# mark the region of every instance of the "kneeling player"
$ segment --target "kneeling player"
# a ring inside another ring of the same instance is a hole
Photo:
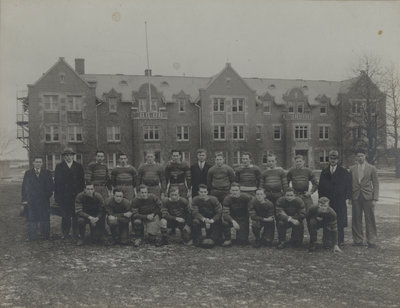
[[[194,198],[192,202],[193,228],[193,242],[195,246],[202,245],[207,248],[212,247],[216,244],[221,243],[222,236],[221,232],[222,226],[221,215],[222,217],[222,206],[216,197],[208,195],[207,185],[201,184],[199,186],[199,195]]]
[[[140,246],[142,242],[142,238],[144,237],[144,228],[146,231],[147,239],[151,242],[156,242],[156,246],[160,246],[161,242],[156,240],[160,232],[161,201],[153,194],[148,193],[148,187],[142,184],[139,188],[138,196],[134,199],[132,203],[133,221],[133,226],[134,232],[137,237],[134,243],[136,247]]]
[[[131,206],[131,202],[123,197],[123,191],[114,188],[113,196],[107,199],[106,202],[107,222],[109,226],[114,242],[118,242],[123,245],[129,244],[129,225],[130,219],[132,215]]]
[[[229,246],[232,244],[231,237],[231,228],[233,227],[236,232],[236,244],[243,245],[248,244],[249,228],[249,216],[248,207],[251,197],[247,194],[241,193],[240,189],[240,185],[237,183],[232,183],[230,190],[230,195],[226,196],[223,202],[223,218],[224,236],[225,240],[222,246]]]
[[[188,202],[185,198],[180,197],[179,192],[179,187],[173,185],[170,189],[170,197],[163,200],[162,205],[161,212],[162,210],[161,229],[162,238],[161,242],[163,245],[168,244],[167,228],[172,228],[174,231],[177,227],[181,232],[183,241],[189,245],[190,239],[190,215],[189,211]]]
[[[286,232],[288,228],[291,228],[292,230],[290,243],[295,247],[300,247],[303,241],[304,231],[304,226],[303,221],[305,217],[305,209],[304,202],[299,197],[295,197],[294,191],[292,188],[288,188],[285,193],[285,196],[278,199],[277,202],[276,214],[277,216],[277,225],[279,241],[277,248],[280,249],[284,248],[286,243]]]
[[[255,240],[254,247],[259,248],[263,244],[267,246],[271,246],[274,238],[275,221],[274,216],[274,207],[273,203],[266,198],[265,194],[263,189],[257,189],[256,192],[255,198],[252,199],[249,204],[249,215],[251,220],[252,226],[252,230],[255,236]],[[262,235],[260,233],[263,228]]]
[[[317,233],[318,229],[323,228],[323,246],[327,248],[333,248],[333,252],[342,252],[337,243],[338,234],[337,225],[337,217],[335,212],[329,205],[329,198],[323,197],[318,200],[318,205],[310,207],[308,214],[309,223],[310,231],[310,244],[309,251],[315,251],[316,249]]]

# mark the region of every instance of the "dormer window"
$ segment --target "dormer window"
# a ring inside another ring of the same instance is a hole
[[[263,101],[263,113],[266,114],[270,114],[271,112],[271,102],[269,101]]]
[[[327,106],[328,107],[326,103],[323,103],[320,107],[320,115],[326,115],[327,113],[327,108],[328,110]]]
[[[178,111],[181,112],[185,112],[186,106],[186,100],[182,98],[178,99]]]
[[[294,103],[292,102],[288,102],[288,112],[290,113],[294,113]]]
[[[139,108],[139,112],[146,112],[146,99],[140,99],[138,100]]]
[[[116,113],[117,111],[117,98],[115,97],[110,97],[109,99],[108,97],[109,108],[109,112],[112,113]]]
[[[151,112],[156,112],[158,111],[157,104],[157,100],[153,99],[155,100],[151,100],[150,109]]]
[[[298,102],[297,105],[297,113],[304,113],[304,103],[300,102]]]

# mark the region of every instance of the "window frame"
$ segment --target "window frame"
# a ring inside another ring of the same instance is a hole
[[[226,99],[223,97],[216,97],[214,98],[213,99],[213,112],[225,112],[225,105]]]
[[[45,143],[59,143],[60,141],[60,127],[57,125],[48,125],[44,126],[44,139]],[[50,138],[48,141],[47,136],[50,136]],[[57,138],[54,137],[57,136]]]
[[[244,111],[245,106],[245,102],[244,98],[240,98],[236,97],[234,98],[232,98],[232,106],[231,111],[234,113],[243,113]]]
[[[176,127],[176,137],[178,142],[187,141],[191,140],[190,139],[190,127],[187,125],[179,125],[177,126]],[[187,133],[187,138],[185,138],[185,130],[187,130],[186,135]]]
[[[213,134],[214,140],[226,140],[226,125],[214,124],[213,130]],[[216,128],[217,130],[218,137],[216,137]],[[220,136],[224,135],[223,136],[223,137]]]
[[[240,141],[245,140],[245,126],[242,124],[235,124],[233,125],[232,126],[232,139]],[[236,133],[236,138],[235,136]]]
[[[311,127],[309,124],[295,124],[294,127],[294,139],[297,140],[309,140],[310,138],[310,134],[309,134]],[[297,133],[297,129],[299,133],[298,135]],[[301,138],[300,135],[303,135]],[[299,136],[296,136],[297,135]]]
[[[179,98],[177,99],[178,103],[178,113],[185,113],[186,111],[186,99],[184,98]]]
[[[83,108],[83,104],[82,97],[81,95],[67,95],[67,111],[72,112],[82,112]],[[76,98],[80,98],[79,99],[77,102]],[[72,101],[69,100],[72,98]],[[71,102],[72,104],[72,109],[71,106]]]
[[[146,141],[158,141],[161,139],[160,136],[160,126],[158,125],[146,125],[144,126],[143,127],[143,140]],[[150,134],[154,135],[150,138]],[[147,139],[146,137],[147,134]]]
[[[319,130],[319,140],[324,141],[329,140],[329,137],[330,125],[328,125],[320,124],[319,126],[318,124]],[[321,134],[322,132],[322,136],[321,138]]]
[[[107,126],[106,131],[107,138],[107,142],[121,142],[121,133],[120,126]],[[109,138],[110,137],[112,138]]]
[[[67,129],[67,131],[68,139],[67,137],[68,143],[82,143],[83,141],[83,127],[79,125],[69,125]],[[73,133],[74,139],[70,139],[70,138]],[[80,135],[81,140],[78,140],[78,135]],[[71,130],[73,130],[72,134],[71,131]]]
[[[278,124],[274,124],[272,125],[273,127],[273,140],[274,140],[278,141],[282,139],[282,125]],[[277,128],[279,128],[279,133],[279,137],[277,138],[275,134],[276,133],[278,132],[276,129]]]
[[[60,110],[60,108],[59,95],[49,95],[45,94],[47,95],[43,95],[43,108],[45,112],[59,112]],[[48,98],[51,100],[48,102],[46,102],[47,97]],[[46,104],[49,104],[49,108],[46,107]],[[56,98],[55,99],[55,100],[52,99]]]

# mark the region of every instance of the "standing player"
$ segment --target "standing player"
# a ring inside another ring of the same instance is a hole
[[[206,151],[205,149],[198,149],[197,152],[197,156],[198,162],[192,165],[190,169],[191,173],[192,187],[192,196],[193,198],[198,195],[199,185],[202,184],[207,185],[207,177],[208,171],[212,166],[207,162],[206,161],[207,156]]]
[[[233,227],[236,231],[236,244],[240,245],[244,245],[248,244],[249,228],[249,212],[248,208],[251,197],[247,194],[241,193],[240,186],[238,183],[232,183],[230,191],[230,195],[226,196],[223,202],[223,218],[224,240],[223,246],[231,246],[232,243],[231,238],[231,228]]]
[[[255,240],[254,247],[258,248],[262,245],[271,246],[274,238],[275,221],[274,216],[274,206],[272,202],[265,198],[264,190],[260,188],[261,189],[257,189],[255,198],[252,199],[249,204],[249,215],[251,220],[252,230],[255,236]],[[264,230],[260,235],[262,229]]]
[[[209,169],[207,176],[207,185],[211,191],[210,190],[210,195],[216,196],[220,203],[222,203],[224,199],[229,193],[231,185],[234,182],[235,178],[234,170],[229,166],[224,163],[224,158],[222,152],[217,152],[215,159],[215,165]]]
[[[132,166],[128,164],[128,159],[126,154],[122,153],[119,156],[119,165],[114,168],[111,173],[111,183],[113,186],[113,188],[122,191],[125,198],[131,201],[136,194],[136,189],[137,173],[136,169]]]
[[[108,167],[104,164],[105,152],[99,149],[96,153],[96,161],[90,162],[87,168],[85,176],[86,180],[86,183],[90,183],[94,185],[95,191],[101,194],[105,201],[109,196],[110,192],[109,192],[112,188],[111,186]]]
[[[148,151],[146,154],[146,162],[139,167],[138,172],[138,184],[147,186],[148,192],[153,194],[159,198],[163,199],[165,190],[165,178],[163,168],[159,164],[155,162],[155,155],[153,151]]]
[[[259,167],[251,164],[251,156],[249,152],[244,152],[241,159],[243,164],[237,169],[235,173],[236,177],[236,182],[239,183],[241,192],[247,193],[251,195],[251,196],[255,196],[256,188],[257,190],[260,186],[261,172]]]
[[[191,194],[191,176],[190,169],[189,165],[185,162],[181,162],[181,152],[177,150],[171,150],[171,161],[167,165],[165,169],[165,176],[168,190],[170,192],[171,186],[175,186],[179,188],[179,195],[184,197],[188,199]]]
[[[276,157],[273,153],[267,156],[267,169],[262,173],[261,178],[261,187],[265,190],[266,198],[271,201],[276,208],[276,202],[279,198],[283,196],[288,186],[287,183],[287,179],[284,171],[281,167],[277,167]]]

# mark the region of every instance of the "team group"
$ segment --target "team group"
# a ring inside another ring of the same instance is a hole
[[[22,188],[22,200],[27,221],[29,240],[37,240],[37,229],[39,224],[42,237],[46,239],[50,237],[50,199],[53,194],[61,216],[61,227],[64,239],[74,238],[80,246],[89,241],[103,242],[107,222],[114,243],[127,244],[131,243],[129,228],[131,222],[134,246],[140,246],[144,240],[159,246],[166,245],[172,233],[177,233],[185,244],[210,248],[215,246],[248,245],[250,229],[255,235],[254,247],[272,246],[276,227],[278,234],[278,250],[289,246],[300,247],[303,242],[305,223],[309,233],[309,251],[315,251],[318,229],[323,229],[322,246],[340,252],[344,244],[344,229],[347,225],[347,205],[352,204],[352,227],[353,245],[364,246],[364,239],[362,219],[364,213],[366,229],[366,243],[370,249],[376,247],[376,229],[374,209],[379,193],[379,186],[376,169],[365,161],[366,153],[362,148],[355,152],[357,163],[348,170],[338,165],[339,156],[336,150],[329,151],[329,166],[322,171],[318,182],[311,169],[305,167],[302,155],[295,156],[295,165],[286,173],[277,163],[275,154],[267,157],[267,168],[263,171],[251,163],[251,153],[242,153],[241,165],[235,170],[226,164],[222,153],[215,153],[215,165],[211,166],[207,161],[206,149],[197,150],[197,162],[191,166],[181,160],[181,151],[171,150],[171,159],[164,168],[156,162],[154,152],[146,152],[146,161],[137,170],[128,163],[127,154],[119,154],[119,164],[110,173],[104,161],[105,155],[103,151],[96,151],[96,159],[85,168],[73,159],[75,152],[68,147],[62,153],[63,161],[56,166],[54,176],[47,170],[42,168],[43,161],[41,157],[34,157],[33,168],[25,172]],[[313,204],[311,195],[318,191],[318,204]],[[86,225],[90,226],[90,237],[85,237]],[[291,229],[291,239],[286,241],[287,229]],[[70,232],[72,226],[72,238]]]

